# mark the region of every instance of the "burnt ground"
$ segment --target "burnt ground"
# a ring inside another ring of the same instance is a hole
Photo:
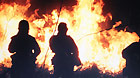
[[[85,71],[76,71],[75,74],[75,78],[123,78],[122,75],[123,74],[114,75],[114,76],[107,74],[109,73],[103,74],[98,73],[100,72],[96,66],[93,66],[92,68],[84,70]],[[46,69],[40,68],[36,68],[36,78],[52,78],[52,74],[49,74],[49,71]],[[10,78],[10,68],[7,68],[3,66],[5,65],[1,65],[0,70],[0,78]]]

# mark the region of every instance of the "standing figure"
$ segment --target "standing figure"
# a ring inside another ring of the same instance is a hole
[[[122,55],[125,60],[126,58],[126,66],[123,71],[124,76],[128,77],[129,78],[140,78],[140,39],[139,42],[135,42],[133,43],[123,50]],[[133,29],[134,33],[135,31],[140,38],[140,27],[136,22],[135,26],[134,24],[130,24],[132,25],[131,29]]]
[[[124,70],[124,75],[127,75],[128,77],[129,78],[140,78],[140,39],[139,42],[135,42],[133,43],[125,49],[123,51],[123,56],[126,60],[126,68]],[[140,10],[139,12],[140,6],[137,4],[139,4],[138,0],[133,0],[135,1],[130,1],[128,2],[129,4],[129,6],[127,8],[129,7],[129,11],[128,11],[125,13],[123,14],[129,14],[129,22],[128,20],[129,24],[128,25],[132,31],[136,32],[139,37],[140,37],[140,21],[139,23],[140,19]],[[125,3],[126,4],[126,1],[128,1],[128,0],[126,0]],[[132,4],[134,5],[130,6]]]
[[[128,78],[140,78],[140,42],[135,42],[133,43],[125,49],[124,48],[122,55],[124,56],[122,57],[126,59],[126,69],[125,67],[123,71],[124,75],[124,76],[128,76]]]
[[[40,49],[38,44],[35,39],[35,38],[28,34],[29,30],[29,25],[28,21],[24,20],[21,20],[19,23],[19,33],[18,31],[17,35],[14,36],[10,39],[12,39],[9,45],[9,48],[8,49],[10,53],[15,53],[15,54],[11,56],[12,60],[11,74],[11,78],[34,78],[34,76],[35,70],[34,70],[36,66],[35,64],[36,58],[40,53]]]
[[[60,78],[58,77],[65,78],[73,78],[74,72],[73,73],[74,67],[75,65],[79,66],[81,63],[81,62],[78,56],[79,54],[78,49],[73,39],[68,35],[66,35],[68,28],[67,29],[67,24],[62,22],[61,22],[58,27],[58,34],[54,36],[53,35],[50,39],[50,46],[51,50],[55,53],[55,55],[52,60],[52,64],[54,65],[54,78]]]

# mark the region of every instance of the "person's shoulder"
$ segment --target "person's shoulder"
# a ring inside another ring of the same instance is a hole
[[[130,45],[131,46],[140,46],[140,42],[135,42]]]
[[[35,40],[35,37],[34,37],[30,35],[28,35],[28,38],[31,39]]]
[[[71,43],[75,42],[73,38],[69,35],[68,34],[66,39],[71,42],[73,42]]]
[[[18,35],[15,35],[11,37],[11,39],[15,39],[18,38]]]
[[[53,35],[53,37],[52,35],[50,39],[54,39],[58,38],[58,35]]]
[[[28,37],[32,38],[36,38],[32,36],[33,35],[28,35]]]
[[[69,39],[73,39],[72,40],[74,39],[69,35],[67,35],[68,40]]]
[[[69,35],[66,35],[67,38],[73,38]]]
[[[129,46],[125,48],[126,51],[130,51],[138,49],[140,49],[140,42],[133,42],[133,43],[129,45]]]
[[[54,40],[56,37],[56,35],[54,35],[50,37],[50,41]]]
[[[55,35],[51,36],[51,38],[55,38],[59,36],[58,35]]]

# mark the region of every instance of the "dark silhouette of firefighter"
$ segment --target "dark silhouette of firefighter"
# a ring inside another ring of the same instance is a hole
[[[135,42],[130,45],[126,48],[124,49],[122,55],[124,59],[125,57],[126,61],[126,66],[123,71],[124,76],[130,78],[140,78],[140,40],[139,42]],[[134,29],[135,28],[133,28],[137,34],[140,36],[140,31],[138,30],[139,28]]]
[[[126,60],[126,68],[124,68],[124,72],[123,70],[125,76],[128,76],[128,78],[140,78],[140,39],[139,42],[135,42],[133,43],[125,49],[123,51],[123,58],[127,59]],[[129,21],[125,23],[128,23],[128,25],[132,31],[136,32],[139,37],[140,37],[140,19],[139,21],[140,17],[140,10],[139,12],[140,6],[137,4],[139,4],[138,0],[131,1],[129,0],[119,0],[125,3],[120,3],[124,5],[127,1],[127,6],[125,7],[130,9],[126,9],[129,11],[123,11],[124,14],[130,14],[128,15],[127,16]],[[120,13],[120,9],[118,12]],[[129,5],[134,4],[131,6]],[[122,7],[121,5],[120,7]]]
[[[19,33],[18,31],[17,35],[14,36],[10,39],[12,39],[9,45],[9,48],[8,49],[10,53],[15,53],[15,54],[11,56],[12,60],[11,74],[11,78],[34,78],[34,76],[36,64],[35,65],[36,58],[40,53],[40,49],[38,44],[35,39],[35,38],[28,34],[29,30],[29,25],[28,21],[24,20],[21,20],[19,23]]]
[[[54,78],[60,78],[58,77],[65,78],[73,78],[74,72],[73,70],[75,65],[79,66],[81,63],[81,62],[78,56],[79,55],[78,53],[78,49],[73,39],[68,35],[66,35],[68,28],[67,29],[67,24],[62,22],[61,22],[58,27],[58,34],[51,37],[50,40],[50,46],[51,50],[55,53],[55,55],[52,60],[52,64],[54,65]]]

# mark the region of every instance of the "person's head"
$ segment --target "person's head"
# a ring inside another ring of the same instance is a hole
[[[21,20],[19,23],[19,28],[18,28],[20,33],[28,34],[29,29],[29,25],[28,21],[24,20]]]
[[[68,31],[67,24],[63,22],[61,22],[58,26],[58,30],[59,34],[64,35],[66,35],[67,31]]]

